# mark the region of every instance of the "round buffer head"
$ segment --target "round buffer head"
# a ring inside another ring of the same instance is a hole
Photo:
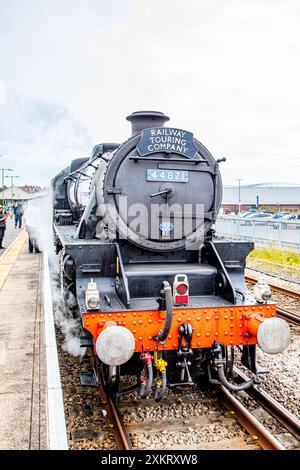
[[[96,342],[96,351],[99,358],[103,363],[113,366],[118,366],[127,362],[133,354],[135,349],[135,340],[133,335],[126,327],[114,325],[106,328],[99,335]]]
[[[260,326],[257,333],[257,341],[260,348],[265,352],[271,354],[276,354],[281,352],[285,350],[289,344],[290,340],[291,334],[289,326],[286,321],[280,318],[270,318],[264,321]]]

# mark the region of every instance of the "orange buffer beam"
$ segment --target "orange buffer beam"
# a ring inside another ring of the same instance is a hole
[[[201,308],[197,309],[187,308],[178,308],[174,309],[172,326],[168,337],[164,345],[158,345],[158,349],[165,350],[176,350],[178,347],[178,328],[183,323],[190,323],[194,329],[192,344],[192,348],[208,348],[212,346],[214,341],[222,343],[226,346],[234,345],[257,344],[256,334],[250,335],[248,326],[252,316],[259,317],[266,319],[276,316],[276,308],[275,304],[263,304],[265,305],[247,306],[241,306],[210,308]],[[83,314],[83,327],[91,333],[95,341],[107,322],[114,322],[118,325],[128,328],[133,334],[135,338],[136,346],[135,352],[139,352],[143,349],[152,351],[157,348],[157,343],[152,339],[163,326],[167,312],[156,310],[134,311],[128,310],[127,311],[105,312],[91,312]]]

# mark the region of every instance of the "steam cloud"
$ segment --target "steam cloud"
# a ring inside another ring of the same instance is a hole
[[[51,197],[49,196],[30,201],[28,205],[38,208],[40,215],[40,219],[37,225],[36,236],[39,248],[48,255],[52,292],[52,300],[54,312],[55,324],[60,330],[64,338],[62,349],[68,353],[75,357],[84,355],[86,349],[80,347],[80,332],[81,322],[79,317],[73,318],[74,305],[76,305],[76,298],[70,293],[63,293],[60,287],[59,280],[59,261],[54,249],[52,222],[52,212]]]

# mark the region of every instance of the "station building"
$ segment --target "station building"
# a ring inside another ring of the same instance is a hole
[[[0,201],[10,204],[22,203],[23,204],[28,202],[28,201],[33,199],[42,197],[47,196],[48,192],[47,191],[43,191],[29,192],[25,191],[21,188],[16,186],[12,186],[14,187],[9,187],[5,189],[4,190],[0,189]]]
[[[248,211],[252,208],[267,209],[273,212],[300,212],[300,184],[282,183],[259,183],[261,184],[241,185],[225,185],[223,191],[222,208],[229,208],[232,212],[237,213],[239,212],[239,205],[240,207],[240,212]]]

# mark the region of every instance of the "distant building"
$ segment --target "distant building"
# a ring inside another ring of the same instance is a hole
[[[45,190],[41,191],[33,192],[24,191],[23,189],[19,187],[13,186],[14,187],[5,188],[3,192],[1,188],[0,191],[0,200],[2,200],[6,203],[12,204],[20,202],[25,203],[33,199],[47,196],[48,192]]]
[[[240,194],[240,201],[241,211],[246,211],[256,207],[260,209],[266,208],[274,212],[282,211],[291,212],[300,212],[300,184],[278,183],[260,183],[262,184],[240,185],[240,191],[238,185],[224,185],[223,192],[222,207],[231,209],[232,212],[239,212],[239,192]]]

